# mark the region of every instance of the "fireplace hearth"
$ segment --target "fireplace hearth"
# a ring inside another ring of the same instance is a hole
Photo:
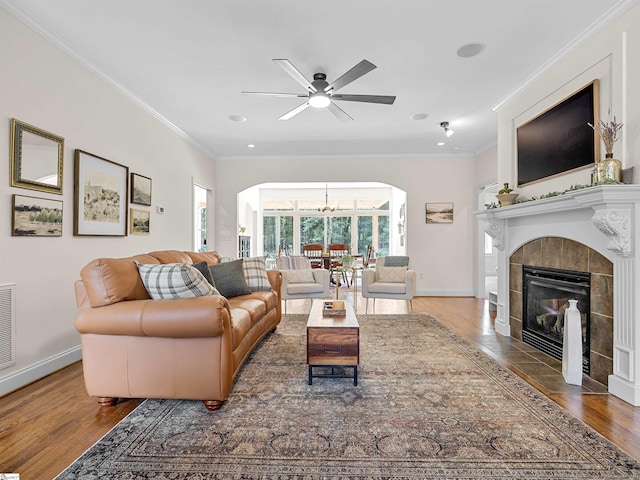
[[[522,265],[523,292],[522,340],[562,362],[563,351],[564,317],[565,310],[569,307],[568,300],[573,299],[577,300],[582,320],[582,343],[583,373],[590,375],[590,273]]]

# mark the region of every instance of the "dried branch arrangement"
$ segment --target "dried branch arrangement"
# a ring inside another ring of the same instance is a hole
[[[615,116],[611,122],[603,122],[601,119],[595,126],[588,122],[587,123],[600,137],[604,143],[607,155],[612,155],[614,143],[617,141],[617,133],[623,126],[623,124],[617,122]]]

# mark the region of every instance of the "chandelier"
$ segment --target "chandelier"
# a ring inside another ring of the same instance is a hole
[[[317,208],[319,212],[325,212],[329,211],[331,212],[335,211],[335,207],[330,207],[328,204],[328,184],[326,184],[325,189],[325,206],[321,208]]]

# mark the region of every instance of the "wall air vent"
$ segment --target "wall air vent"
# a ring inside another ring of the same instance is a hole
[[[0,369],[6,368],[15,364],[15,284],[2,284],[0,287]]]

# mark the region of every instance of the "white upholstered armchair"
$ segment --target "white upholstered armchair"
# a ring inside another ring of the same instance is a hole
[[[325,298],[329,297],[330,281],[330,272],[324,269],[312,268],[309,258],[302,256],[287,256],[276,258],[276,268],[281,271],[282,276],[281,297],[285,303],[285,314],[286,312],[287,300],[296,299]]]
[[[375,270],[363,270],[362,275],[362,286],[361,291],[363,298],[367,299],[366,302],[365,313],[368,309],[368,298],[374,298],[374,313],[375,311],[375,299],[378,298],[404,300],[408,300],[410,309],[412,309],[412,300],[416,292],[416,272],[409,269],[409,257],[402,256],[377,257]]]

